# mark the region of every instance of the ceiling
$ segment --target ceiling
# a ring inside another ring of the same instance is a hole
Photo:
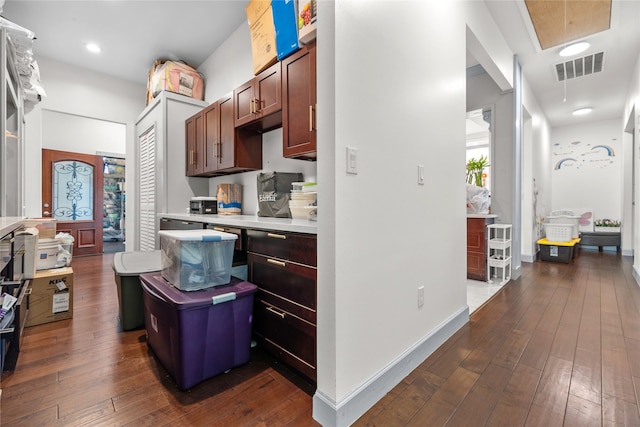
[[[557,78],[555,65],[564,61],[558,54],[562,46],[542,49],[527,10],[524,0],[507,1],[497,0],[485,1],[498,27],[504,35],[511,50],[518,55],[524,74],[552,127],[562,126],[615,118],[622,120],[624,105],[632,78],[632,73],[640,53],[640,0],[612,0],[610,28],[579,39],[589,41],[592,47],[578,56],[604,52],[604,66],[602,72],[560,82]],[[568,0],[567,8],[578,6],[588,8],[594,5],[592,1]],[[593,113],[583,116],[573,116],[571,112],[580,107],[593,107]],[[549,2],[562,5],[562,0]],[[554,26],[562,25],[564,32],[564,25],[561,21]]]
[[[105,73],[127,80],[146,85],[149,69],[157,58],[181,59],[197,67],[235,30],[246,20],[245,9],[248,0],[182,1],[119,0],[103,1],[41,1],[5,0],[2,16],[34,32],[37,38],[33,46],[35,58],[44,57]],[[604,71],[559,83],[554,66],[563,60],[557,54],[561,46],[542,49],[524,0],[485,0],[486,4],[513,52],[517,54],[529,83],[552,127],[621,117],[634,66],[640,51],[640,0],[612,0],[610,27],[587,37],[572,35],[590,41],[591,47],[585,54],[604,51]],[[584,11],[594,5],[594,1],[568,0],[566,10]],[[104,51],[99,55],[92,54],[83,48],[86,42],[97,42]],[[546,23],[548,32],[558,33],[560,24],[564,35],[564,22],[556,19]],[[575,108],[590,106],[594,109],[590,115],[578,117],[570,115]],[[559,0],[543,5],[541,17],[550,16],[549,7],[565,3]],[[596,8],[587,18],[593,22],[602,13]],[[597,0],[598,5],[609,0]]]
[[[111,75],[126,80],[146,85],[149,71],[155,60],[160,58],[182,60],[197,67],[246,20],[245,7],[248,1],[221,0],[209,1],[151,1],[147,0],[127,1],[118,0],[102,1],[56,1],[6,0],[1,15],[7,19],[35,33],[36,39],[33,44],[34,58],[44,57]],[[85,43],[96,43],[101,46],[102,51],[98,56],[86,50]]]

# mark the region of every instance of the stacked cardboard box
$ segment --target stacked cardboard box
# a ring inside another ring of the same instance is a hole
[[[72,318],[73,312],[73,269],[70,267],[36,271],[35,278],[30,281],[31,293],[29,299],[29,309],[25,326],[32,326]]]

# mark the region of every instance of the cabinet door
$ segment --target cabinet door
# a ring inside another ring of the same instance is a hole
[[[220,139],[218,155],[218,169],[221,170],[234,167],[235,163],[235,137],[234,114],[234,106],[233,97],[229,96],[219,99],[220,121]]]
[[[195,115],[185,120],[186,140],[186,167],[185,172],[187,176],[195,176],[195,165],[193,160],[196,147],[195,117]]]
[[[219,102],[215,102],[204,109],[202,115],[203,115],[204,131],[204,151],[203,155],[204,165],[204,170],[205,174],[216,171],[218,169],[218,165],[220,146],[220,117]]]
[[[254,106],[253,97],[255,79],[253,79],[234,90],[233,94],[234,104],[234,110],[233,119],[234,127],[238,127],[247,124],[254,120]]]
[[[202,174],[204,171],[204,163],[202,159],[204,142],[204,130],[203,117],[201,111],[185,120],[186,136],[186,176],[196,176]]]
[[[281,64],[278,62],[258,75],[255,79],[254,89],[256,118],[261,120],[259,129],[264,132],[281,126],[282,122],[282,115],[281,117],[282,105],[281,76]]]
[[[194,165],[194,170],[193,168],[194,175],[201,175],[204,171],[204,117],[200,112],[194,116],[195,140],[194,159],[193,157]]]
[[[311,159],[316,159],[316,128],[315,119],[316,97],[316,58],[315,43],[286,58],[282,63],[282,78],[283,106],[282,111],[283,133],[283,157]]]
[[[248,82],[234,90],[233,97],[235,103],[234,108],[234,127],[241,127],[247,125],[252,129],[258,130],[264,132],[281,126],[282,122],[281,112],[282,108],[281,77],[281,66],[279,62],[262,72]]]

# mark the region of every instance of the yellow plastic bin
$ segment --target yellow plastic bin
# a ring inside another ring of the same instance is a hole
[[[540,246],[541,260],[546,261],[569,263],[575,256],[576,250],[576,245],[580,242],[580,238],[575,238],[566,242],[556,242],[550,241],[546,238],[541,238],[537,242]]]

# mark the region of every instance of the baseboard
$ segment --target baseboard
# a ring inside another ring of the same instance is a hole
[[[323,426],[333,426],[337,427],[348,426],[354,422],[407,376],[440,346],[465,324],[469,321],[469,310],[466,306],[444,321],[430,333],[394,360],[360,387],[341,400],[337,402],[317,390],[313,398],[313,418]]]
[[[640,285],[640,274],[636,269],[635,264],[632,268],[632,275],[636,282],[636,284]]]
[[[621,251],[622,256],[634,256],[634,250],[632,249],[624,249],[624,247]]]
[[[536,261],[537,255],[538,254],[533,254],[535,255],[521,255],[521,261],[524,262],[532,263]]]

